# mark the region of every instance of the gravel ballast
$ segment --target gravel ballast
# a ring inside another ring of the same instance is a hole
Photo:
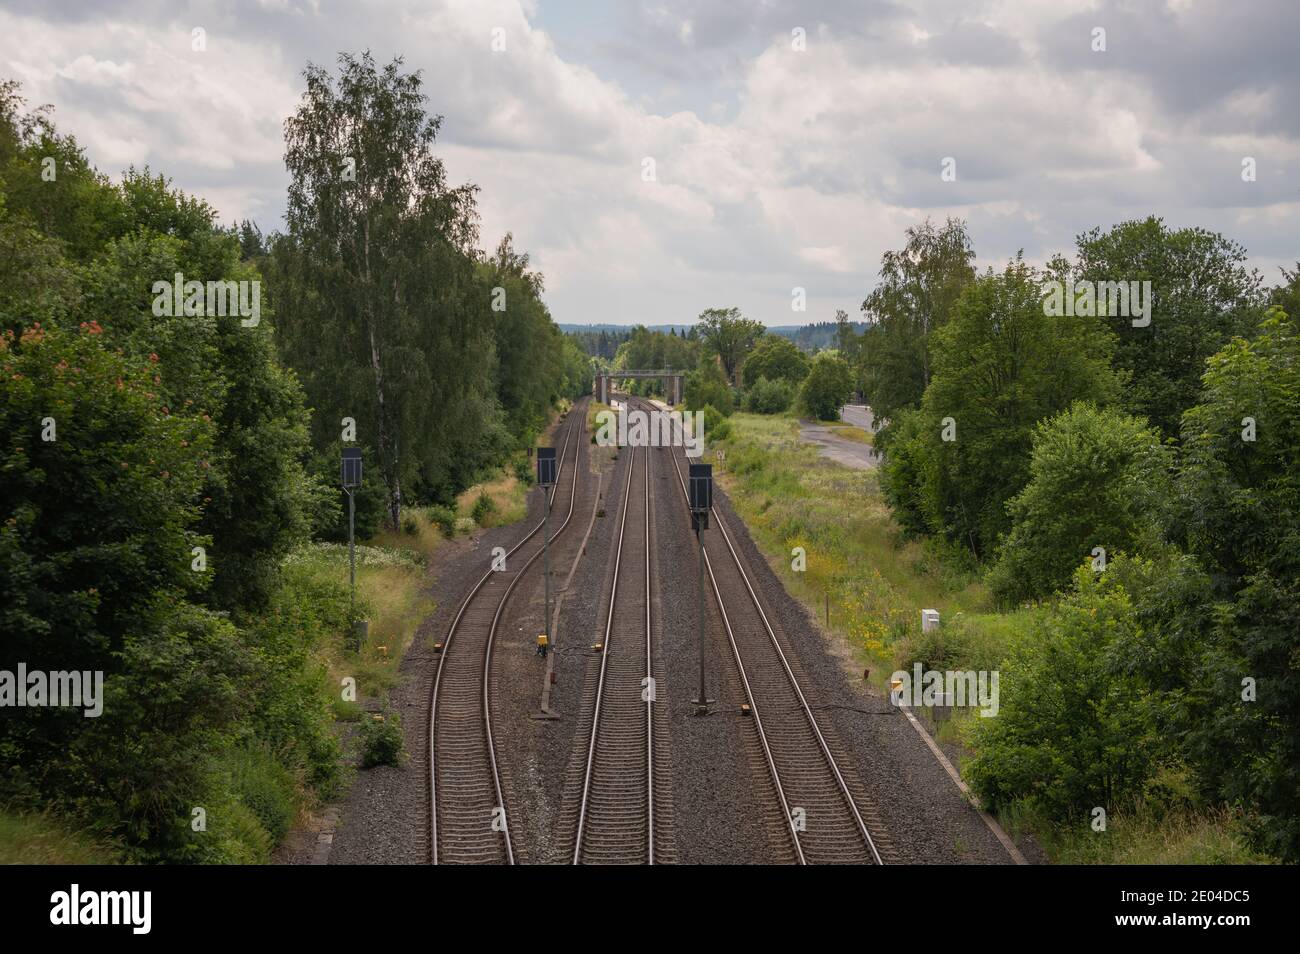
[[[598,639],[607,602],[627,458],[582,437],[579,486],[572,522],[552,551],[553,596],[560,600],[546,713],[541,708],[548,664],[533,649],[544,615],[540,560],[512,594],[494,650],[491,710],[517,862],[566,863],[570,860],[579,777],[589,729],[591,687],[600,656],[591,647]],[[705,718],[693,714],[698,682],[697,554],[682,493],[667,450],[651,451],[654,604],[659,672],[657,728],[668,744],[666,778],[656,784],[670,817],[671,847],[660,859],[687,863],[789,863],[793,858],[785,822],[760,753],[754,721],[740,712],[744,696],[711,590],[706,592],[706,680],[714,710]],[[902,714],[848,673],[836,641],[788,594],[718,486],[714,501],[819,720],[833,738],[832,746],[890,846],[889,859],[907,863],[1010,863],[1010,856]],[[511,547],[542,517],[540,491],[531,492],[528,520],[441,546],[430,562],[430,590],[438,604],[407,651],[389,703],[401,714],[409,757],[405,765],[360,771],[340,804],[330,863],[424,863],[428,857],[426,821],[427,701],[437,658],[431,645],[443,636],[466,593],[479,578],[494,546]]]

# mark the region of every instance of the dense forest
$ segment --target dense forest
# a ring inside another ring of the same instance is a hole
[[[774,326],[767,329],[772,333],[789,338],[802,350],[811,354],[821,350],[839,347],[843,326],[859,334],[865,329],[867,323],[859,321],[849,321],[846,317],[842,320],[815,322],[800,326]]]
[[[841,320],[811,323],[803,326],[771,326],[767,329],[769,333],[787,338],[803,351],[810,353],[838,346],[846,329],[859,334],[867,327],[865,322],[848,321],[845,315]],[[620,346],[632,338],[635,329],[615,326],[592,326],[585,328],[571,326],[561,326],[565,333],[576,339],[587,355],[613,362]],[[652,334],[661,334],[667,336],[693,338],[697,333],[694,325],[681,328],[670,326],[664,331],[664,326],[634,326]]]
[[[571,328],[564,332],[574,339],[587,355],[607,362],[613,360],[619,347],[632,336],[632,328],[603,328],[582,329],[581,330]]]
[[[266,237],[252,222],[223,228],[210,205],[175,188],[161,172],[131,168],[113,182],[43,108],[28,110],[16,82],[0,83],[0,532],[0,637],[8,669],[104,672],[102,711],[95,719],[67,707],[6,708],[0,723],[0,809],[56,812],[141,861],[260,861],[289,825],[299,793],[329,794],[339,782],[339,754],[316,648],[321,639],[342,640],[353,620],[345,591],[320,587],[285,564],[286,555],[312,538],[337,539],[346,524],[338,461],[343,446],[362,449],[367,475],[358,496],[358,534],[401,523],[404,506],[443,503],[536,438],[558,403],[590,389],[590,360],[555,325],[541,297],[544,281],[507,236],[490,255],[477,248],[476,186],[450,184],[433,148],[441,120],[428,114],[419,76],[345,54],[336,74],[311,65],[300,105],[284,126],[290,188],[286,230]]]

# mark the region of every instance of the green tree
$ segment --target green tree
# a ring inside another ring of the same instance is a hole
[[[619,345],[613,361],[613,370],[683,370],[694,368],[699,362],[700,351],[698,343],[673,334],[647,330],[644,326],[638,325],[629,332],[626,340]],[[662,393],[662,381],[644,378],[642,382],[655,393]]]
[[[908,535],[918,536],[937,531],[930,521],[926,495],[932,484],[935,459],[928,439],[931,435],[929,419],[919,409],[900,410],[888,427],[877,432],[874,445],[884,458],[877,474],[882,495],[890,507],[894,517]]]
[[[82,262],[92,256],[108,238],[123,231],[120,193],[89,163],[75,138],[56,131],[48,105],[26,113],[18,82],[10,80],[0,81],[0,180],[10,212],[25,219],[43,235],[61,242],[68,257]]]
[[[15,83],[0,84],[0,250],[0,321],[17,333],[39,321],[47,327],[95,324],[102,343],[139,358],[154,356],[156,388],[165,406],[205,413],[218,424],[205,485],[201,530],[210,536],[214,584],[204,598],[227,609],[264,607],[280,557],[304,537],[313,490],[301,468],[307,416],[297,384],[280,367],[272,337],[272,313],[264,307],[258,327],[245,328],[236,314],[154,314],[153,284],[173,281],[179,271],[187,281],[261,281],[254,265],[241,263],[241,250],[232,233],[217,226],[214,212],[205,202],[174,189],[164,176],[130,168],[117,186],[93,169],[73,137],[58,133],[46,108],[24,116]]]
[[[949,219],[941,228],[927,219],[921,226],[909,228],[904,248],[887,252],[882,258],[879,283],[862,304],[862,313],[870,325],[858,341],[865,394],[877,417],[888,422],[902,409],[918,406],[933,374],[932,334],[947,322],[961,293],[975,278],[974,253],[964,221]]]
[[[263,233],[254,220],[243,219],[234,231],[239,242],[241,258],[246,261],[259,261],[267,255],[268,251]]]
[[[717,363],[706,355],[701,360],[698,368],[685,378],[683,390],[683,400],[686,408],[690,410],[699,410],[708,405],[724,416],[730,416],[734,410],[734,401],[730,387]]]
[[[1098,319],[1045,316],[1040,291],[1040,276],[1017,257],[1000,273],[989,272],[967,287],[948,322],[935,333],[932,347],[934,370],[909,442],[885,438],[882,483],[895,506],[907,500],[919,508],[926,528],[970,549],[977,556],[988,555],[1011,526],[1005,504],[1027,484],[1034,425],[1082,399],[1104,406],[1116,401],[1120,382],[1109,366],[1111,338]],[[920,486],[908,488],[901,474],[914,475]]]
[[[280,558],[306,534],[307,514],[322,502],[302,468],[307,416],[298,385],[277,361],[269,306],[250,327],[239,313],[211,314],[204,304],[188,315],[155,308],[156,281],[260,281],[254,259],[245,259],[235,232],[218,227],[208,205],[173,189],[164,176],[130,169],[116,186],[94,172],[71,138],[60,136],[49,119],[19,116],[11,95],[0,128],[0,333],[0,565],[0,642],[35,669],[104,671],[104,717],[89,720],[71,708],[39,707],[0,722],[0,796],[21,806],[67,812],[122,842],[135,861],[263,860],[270,841],[223,767],[235,744],[264,751],[282,779],[306,781],[322,793],[338,769],[315,650],[347,617],[325,614],[322,588],[299,602],[284,581]],[[194,804],[213,809],[213,838],[196,839],[188,824]],[[33,178],[44,154],[59,149],[55,179]]]
[[[368,53],[340,56],[337,85],[322,67],[308,66],[303,101],[285,125],[287,167],[290,174],[286,236],[274,246],[281,291],[275,303],[282,320],[286,356],[299,373],[318,415],[314,437],[319,447],[338,437],[343,417],[356,420],[359,440],[373,447],[388,496],[387,521],[399,528],[403,489],[419,480],[431,488],[446,487],[457,460],[489,451],[499,430],[490,300],[476,280],[472,244],[476,237],[474,186],[448,187],[444,165],[431,151],[442,120],[427,115],[419,75],[402,72],[400,58],[380,69]]]
[[[1234,335],[1249,334],[1261,316],[1261,276],[1245,266],[1246,252],[1242,246],[1218,234],[1199,228],[1169,229],[1155,216],[1122,223],[1103,233],[1098,227],[1078,237],[1077,279],[1093,282],[1150,282],[1153,302],[1147,327],[1134,327],[1130,316],[1108,313],[1106,318],[1116,338],[1115,366],[1131,375],[1123,397],[1127,411],[1146,418],[1168,436],[1177,435],[1182,412],[1197,402],[1206,359],[1220,349]]]
[[[799,403],[804,412],[818,420],[838,420],[841,406],[848,401],[852,390],[852,376],[846,361],[836,351],[821,351],[813,357],[810,368],[800,387],[799,394]]]
[[[1202,402],[1184,414],[1178,488],[1180,540],[1207,565],[1219,603],[1212,654],[1212,714],[1195,726],[1193,737],[1202,771],[1214,778],[1222,795],[1257,812],[1259,841],[1267,850],[1290,860],[1300,859],[1300,673],[1296,666],[1300,645],[1300,453],[1300,337],[1296,320],[1275,306],[1252,339],[1235,339],[1210,358],[1204,375]],[[1251,701],[1243,699],[1243,680],[1250,678],[1256,690]]]
[[[512,236],[507,232],[494,254],[481,268],[485,296],[499,289],[500,310],[494,311],[495,348],[498,361],[497,378],[497,397],[506,414],[509,427],[518,442],[530,446],[545,425],[549,408],[558,397],[558,386],[564,375],[563,339],[540,296],[545,284],[541,273],[529,269],[529,256],[513,249]]]
[[[853,378],[853,386],[855,391],[861,392],[865,390],[864,344],[865,335],[857,332],[845,311],[837,308],[835,319],[835,327],[834,346],[848,362]]]
[[[81,290],[75,274],[63,256],[63,245],[59,240],[50,238],[21,219],[7,213],[0,193],[0,328],[18,332],[36,323],[48,326],[66,321],[80,303]]]
[[[297,384],[277,362],[269,307],[250,328],[235,314],[155,313],[157,281],[261,280],[233,233],[217,226],[207,204],[176,191],[162,175],[129,169],[117,186],[95,172],[71,138],[58,134],[47,114],[19,116],[20,100],[8,95],[0,128],[0,313],[6,445],[0,453],[0,560],[7,569],[0,582],[0,641],[35,668],[104,671],[104,718],[86,719],[71,709],[37,708],[0,726],[0,759],[10,768],[0,788],[22,806],[61,809],[121,840],[138,860],[222,860],[226,849],[204,852],[188,827],[189,809],[198,803],[237,813],[217,767],[235,738],[272,745],[284,772],[319,785],[337,769],[321,687],[307,693],[306,640],[320,640],[323,626],[304,626],[288,653],[271,631],[303,622],[303,606],[285,613],[279,559],[303,537],[315,494],[300,465],[308,420]],[[45,156],[57,154],[53,178],[43,178]]]
[[[784,336],[768,333],[759,339],[746,359],[742,369],[746,386],[751,388],[761,379],[786,382],[797,387],[808,373],[810,360],[794,343]]]
[[[1080,563],[1093,560],[1094,547],[1101,547],[1109,560],[1120,552],[1144,552],[1159,543],[1170,491],[1171,451],[1162,445],[1159,433],[1116,409],[1102,409],[1081,401],[1058,415],[1040,423],[1034,430],[1029,484],[1007,504],[1014,524],[1001,545],[998,562],[991,574],[992,589],[1006,603],[1041,597],[1066,586]]]
[[[787,381],[782,379],[772,380],[761,376],[752,386],[746,396],[746,406],[751,412],[767,414],[777,414],[786,411],[794,401],[796,394],[794,387]]]
[[[193,572],[194,547],[212,545],[197,529],[215,426],[196,413],[164,406],[152,363],[103,347],[101,327],[90,323],[78,331],[32,327],[18,337],[7,331],[0,339],[0,434],[4,434],[0,527],[0,632],[11,658],[25,661],[32,670],[99,670],[105,672],[103,717],[86,720],[80,710],[50,706],[25,711],[24,718],[0,721],[0,750],[8,767],[2,789],[11,798],[85,809],[113,821],[114,833],[156,850],[175,846],[190,805],[202,795],[205,744],[239,713],[234,685],[247,670],[247,656],[232,625],[186,601],[200,594],[208,574]]]
[[[744,317],[737,307],[723,309],[719,308],[707,309],[701,313],[694,328],[707,351],[717,356],[721,363],[728,384],[736,384],[736,373],[757,340],[766,332],[761,322]]]
[[[1079,828],[1091,821],[1091,810],[1098,805],[1110,812],[1131,806],[1150,776],[1165,744],[1157,731],[1156,711],[1138,679],[1118,672],[1109,664],[1115,645],[1129,636],[1137,623],[1128,592],[1107,575],[1096,577],[1086,568],[1078,570],[1074,591],[1051,613],[1037,621],[1029,638],[1018,641],[1000,671],[1000,709],[996,717],[974,719],[975,755],[962,772],[982,801],[994,810],[1023,802],[1057,822]]]
[[[221,608],[261,610],[268,601],[282,556],[306,538],[319,489],[307,476],[302,462],[308,450],[308,416],[299,384],[280,364],[274,338],[272,309],[263,301],[256,325],[245,327],[243,318],[229,307],[226,314],[154,314],[152,284],[182,274],[186,281],[226,280],[247,282],[251,292],[261,288],[262,277],[251,264],[241,263],[238,240],[215,224],[210,207],[173,190],[164,178],[128,172],[123,184],[131,197],[123,205],[132,231],[111,241],[83,271],[84,289],[83,317],[103,324],[105,342],[142,359],[153,355],[158,390],[168,408],[186,408],[209,417],[217,428],[205,489],[201,529],[213,539],[210,559],[214,582],[206,598]]]

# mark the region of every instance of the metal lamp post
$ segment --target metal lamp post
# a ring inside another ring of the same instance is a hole
[[[537,449],[537,473],[538,483],[542,488],[545,508],[543,541],[544,555],[544,595],[545,609],[544,630],[548,647],[551,643],[551,611],[549,545],[549,516],[551,500],[550,490],[556,484],[556,452],[554,447]]]
[[[688,498],[692,519],[692,525],[696,535],[699,555],[698,602],[699,685],[697,698],[693,701],[696,715],[707,715],[711,701],[706,695],[705,674],[704,595],[704,575],[705,555],[701,532],[707,528],[712,497],[712,466],[708,464],[689,464]]]

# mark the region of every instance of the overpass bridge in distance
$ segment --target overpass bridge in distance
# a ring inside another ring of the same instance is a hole
[[[609,404],[610,380],[655,378],[663,380],[666,400],[669,405],[677,405],[683,401],[683,381],[686,371],[663,369],[665,370],[624,370],[596,373],[594,385],[594,395],[600,403]]]

